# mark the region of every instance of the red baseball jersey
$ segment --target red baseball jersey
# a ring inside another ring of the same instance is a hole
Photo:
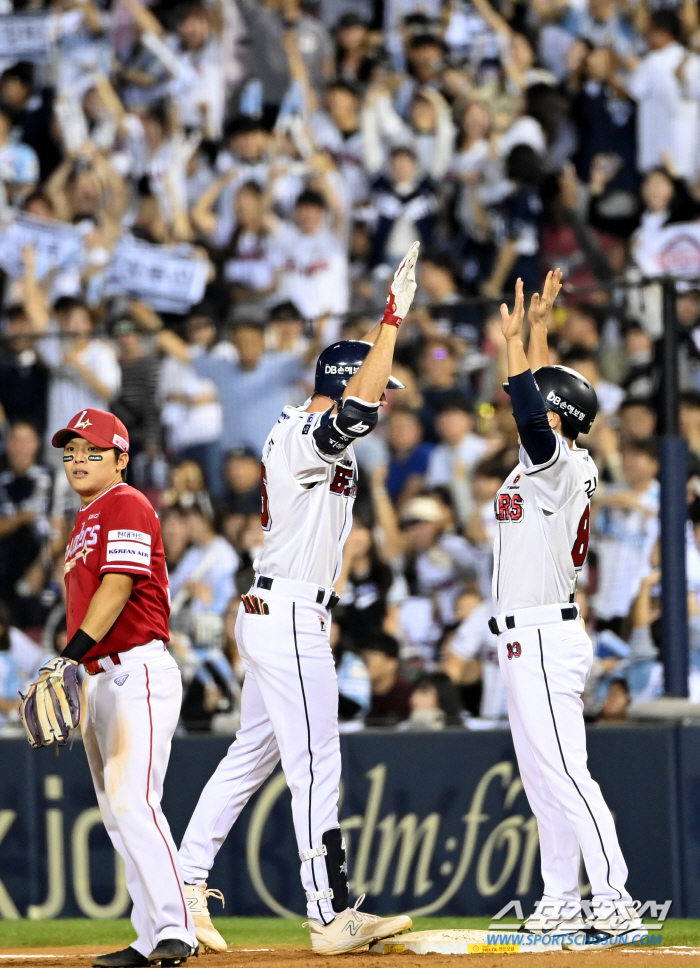
[[[125,483],[120,482],[79,512],[66,550],[65,577],[67,596],[67,632],[69,641],[79,628],[103,576],[110,572],[126,573],[134,577],[134,585],[129,599],[111,629],[83,658],[89,659],[125,651],[154,639],[169,640],[169,619],[170,605],[167,571],[159,521],[151,504],[143,494]]]

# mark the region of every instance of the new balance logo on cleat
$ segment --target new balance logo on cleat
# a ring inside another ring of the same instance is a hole
[[[361,926],[361,923],[358,922],[348,921],[344,927],[342,931],[348,931],[354,938]]]

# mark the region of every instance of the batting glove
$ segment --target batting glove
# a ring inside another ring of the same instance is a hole
[[[410,309],[417,286],[415,275],[415,266],[417,261],[420,242],[416,241],[411,247],[396,272],[390,288],[385,312],[381,322],[398,328]]]

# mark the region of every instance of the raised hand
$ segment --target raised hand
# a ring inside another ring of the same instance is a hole
[[[562,272],[558,268],[548,273],[543,287],[542,294],[534,293],[531,300],[528,312],[528,320],[533,328],[539,326],[546,327],[555,301],[561,289],[562,283]]]
[[[415,267],[421,242],[416,241],[411,246],[396,272],[390,288],[387,305],[382,322],[398,327],[407,314],[411,306],[417,286],[415,274]]]
[[[501,330],[507,342],[521,339],[524,316],[524,303],[523,284],[520,278],[516,281],[515,294],[515,303],[513,311],[510,315],[507,306],[504,302],[500,307],[501,317]]]

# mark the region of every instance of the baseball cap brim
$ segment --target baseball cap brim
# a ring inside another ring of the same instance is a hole
[[[71,438],[80,437],[101,448],[110,449],[117,447],[122,450],[113,440],[108,440],[90,429],[84,429],[78,430],[70,428],[63,428],[55,433],[52,438],[52,446],[58,448],[63,447]]]
[[[401,382],[396,378],[394,376],[390,376],[387,385],[387,389],[405,389],[406,385]]]

